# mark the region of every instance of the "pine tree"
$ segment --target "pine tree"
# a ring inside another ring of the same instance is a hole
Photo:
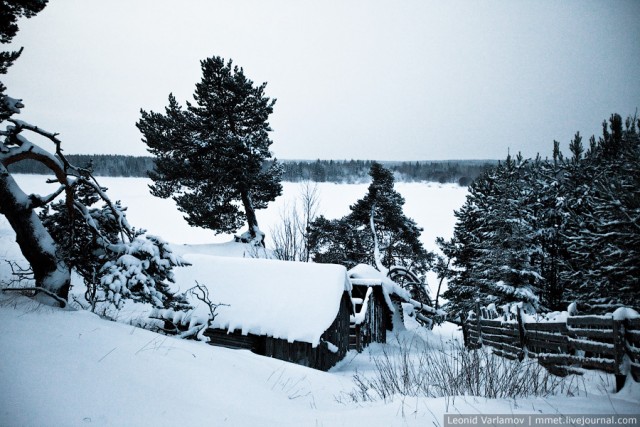
[[[638,118],[628,119],[624,125],[621,117],[614,113],[608,123],[603,123],[603,136],[597,140],[591,139],[589,148],[583,157],[580,149],[574,149],[574,158],[570,163],[564,184],[567,194],[564,204],[567,214],[567,227],[562,234],[567,243],[567,252],[563,274],[568,290],[566,298],[568,302],[577,302],[592,312],[609,311],[624,305],[637,308],[640,289],[640,140],[638,133]]]
[[[164,114],[141,111],[141,118],[137,125],[143,134],[149,151],[155,156],[155,169],[149,174],[154,183],[151,187],[153,195],[164,198],[173,197],[190,225],[211,229],[219,233],[234,232],[246,223],[249,229],[239,240],[263,243],[264,235],[258,226],[255,210],[264,208],[282,192],[280,181],[282,169],[269,150],[270,144],[268,118],[275,102],[264,95],[265,83],[256,87],[244,74],[243,69],[233,65],[230,59],[226,64],[220,56],[201,60],[202,80],[196,84],[194,105],[187,103],[184,109],[171,94]]]
[[[452,244],[446,248],[445,255],[452,259],[449,287],[444,295],[449,301],[449,310],[456,315],[462,315],[478,301],[484,305],[491,304],[502,305],[517,302],[526,302],[533,310],[539,307],[539,296],[542,279],[539,269],[540,247],[535,238],[535,216],[532,201],[536,198],[526,178],[531,167],[520,156],[515,160],[508,156],[506,161],[486,173],[472,184],[465,205],[455,213],[457,219]]]
[[[158,237],[145,235],[143,230],[132,229],[130,238],[122,240],[119,220],[108,206],[99,204],[102,200],[98,192],[107,192],[106,188],[100,186],[99,190],[82,180],[75,187],[77,201],[83,206],[84,215],[70,215],[65,202],[60,201],[49,206],[39,214],[43,224],[57,245],[68,266],[82,278],[86,287],[84,296],[92,311],[96,311],[98,304],[105,303],[120,309],[126,300],[149,303],[158,308],[172,308],[176,310],[186,310],[190,308],[185,295],[172,292],[170,285],[173,281],[172,268],[189,265],[179,257],[174,255],[168,245]],[[125,212],[126,208],[117,200],[114,208],[119,212]],[[88,225],[88,217],[94,226]],[[85,173],[86,180],[91,178]]]
[[[416,225],[415,221],[405,215],[403,211],[404,199],[394,188],[394,174],[377,162],[373,162],[369,172],[372,181],[365,196],[350,207],[351,213],[341,219],[329,220],[322,216],[312,223],[310,229],[310,244],[314,262],[329,262],[342,264],[350,268],[362,263],[374,266],[383,271],[395,266],[400,266],[413,271],[419,275],[424,275],[430,268],[436,257],[425,249],[419,239],[422,229]]]
[[[422,275],[426,274],[434,260],[434,255],[426,251],[419,239],[422,230],[414,221],[403,213],[404,198],[394,189],[395,179],[391,171],[383,167],[380,163],[374,162],[371,166],[369,173],[372,181],[365,196],[350,207],[349,221],[359,225],[364,225],[366,230],[365,235],[371,235],[369,257],[375,256],[375,248],[377,244],[383,267],[388,269],[392,266],[403,266]],[[378,260],[369,258],[368,263],[375,265]],[[371,231],[375,228],[375,239]]]

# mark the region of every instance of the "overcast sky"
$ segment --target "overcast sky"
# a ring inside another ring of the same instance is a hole
[[[147,154],[136,126],[140,109],[162,111],[172,91],[181,102],[190,99],[200,75],[199,59],[217,55],[234,60],[255,83],[268,82],[267,95],[278,99],[271,120],[274,155],[283,159],[376,159],[380,160],[503,159],[509,150],[529,156],[550,155],[553,139],[561,141],[564,151],[576,130],[587,136],[601,133],[601,122],[615,111],[627,117],[640,106],[640,1],[556,1],[298,0],[282,1],[260,0],[53,0],[37,17],[22,21],[13,45],[26,47],[22,56],[3,79],[11,96],[23,98],[26,106],[20,118],[61,134],[67,153]]]

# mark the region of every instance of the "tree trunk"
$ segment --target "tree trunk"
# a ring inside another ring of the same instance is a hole
[[[372,237],[374,245],[374,259],[377,269],[382,273],[386,275],[388,274],[388,269],[383,266],[379,248],[379,244],[376,231],[375,224],[375,208],[377,204],[373,203],[371,208],[370,215],[370,226],[372,234]]]
[[[254,207],[249,191],[245,190],[241,190],[241,197],[247,221],[248,229],[247,234],[246,232],[240,240],[246,243],[253,242],[264,246],[264,240],[265,236],[263,232],[259,229]]]
[[[56,244],[33,209],[31,200],[20,188],[4,166],[0,164],[0,213],[4,214],[11,225],[16,234],[16,240],[24,257],[29,263],[34,274],[36,286],[45,290],[36,294],[36,299],[44,303],[62,306],[67,304],[62,302],[67,300],[70,287],[70,268],[58,252]]]

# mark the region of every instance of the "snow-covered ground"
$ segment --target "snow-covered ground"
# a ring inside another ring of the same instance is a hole
[[[640,412],[640,386],[630,383],[618,394],[611,393],[615,383],[610,376],[595,372],[569,379],[572,397],[560,392],[551,396],[508,399],[490,399],[469,396],[415,397],[391,396],[384,400],[353,402],[354,374],[374,377],[376,370],[376,361],[401,349],[401,342],[416,340],[427,345],[427,351],[439,352],[443,343],[460,340],[460,334],[452,324],[445,324],[429,333],[410,323],[407,329],[389,335],[389,345],[374,344],[362,353],[350,352],[344,360],[327,373],[255,355],[247,351],[212,347],[200,342],[178,340],[120,323],[110,322],[84,311],[67,311],[41,306],[23,297],[0,293],[0,426],[68,426],[83,425],[144,426],[150,425],[237,426],[404,426],[444,426],[444,414],[630,414]],[[129,206],[128,218],[131,223],[176,244],[176,250],[184,254],[249,256],[240,244],[210,245],[231,240],[229,236],[213,236],[211,232],[189,228],[171,202],[150,197],[146,189],[148,179],[102,178],[101,183],[109,187],[111,196]],[[452,211],[462,205],[467,190],[453,185],[421,184],[398,184],[397,188],[406,198],[405,212],[425,229],[423,240],[428,248],[433,249],[435,236],[450,237],[454,222]],[[347,214],[349,205],[365,194],[366,185],[321,184],[321,211],[330,218]],[[285,183],[285,195],[273,206],[257,215],[265,232],[278,220],[280,206],[297,195],[298,184]],[[12,233],[4,218],[0,216],[0,259],[20,259]],[[45,192],[44,177],[20,176],[19,181],[28,189]],[[8,272],[4,261],[0,267],[0,280],[6,280]]]
[[[371,358],[382,353],[382,345],[375,345],[361,354],[350,352],[342,363],[327,373],[252,354],[248,351],[212,347],[203,343],[175,339],[123,324],[106,321],[86,311],[69,312],[42,306],[22,297],[2,296],[0,302],[0,341],[3,349],[0,367],[0,425],[5,426],[166,426],[172,425],[211,426],[225,425],[236,426],[442,426],[444,413],[477,414],[531,414],[638,413],[639,387],[629,387],[615,396],[592,386],[577,397],[554,396],[545,398],[489,399],[475,397],[405,398],[398,396],[386,401],[352,403],[344,396],[354,389],[353,372],[365,373],[373,369]],[[436,328],[429,338],[434,341],[457,335],[450,327]],[[601,381],[596,376],[590,378],[595,385]]]

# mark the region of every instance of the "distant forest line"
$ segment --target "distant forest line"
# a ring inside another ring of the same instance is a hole
[[[456,183],[463,186],[468,185],[485,170],[496,165],[498,161],[488,160],[451,160],[447,161],[381,161],[383,165],[394,172],[397,182],[425,182]],[[318,182],[351,183],[369,182],[368,173],[373,160],[279,160],[284,170],[282,181],[295,182],[306,180]],[[155,167],[153,157],[145,156],[105,155],[86,155],[70,154],[65,157],[74,165],[85,167],[90,164],[96,176],[127,177],[148,177],[147,172]],[[37,161],[23,161],[9,166],[9,171],[13,173],[38,174],[48,174],[49,170]]]

